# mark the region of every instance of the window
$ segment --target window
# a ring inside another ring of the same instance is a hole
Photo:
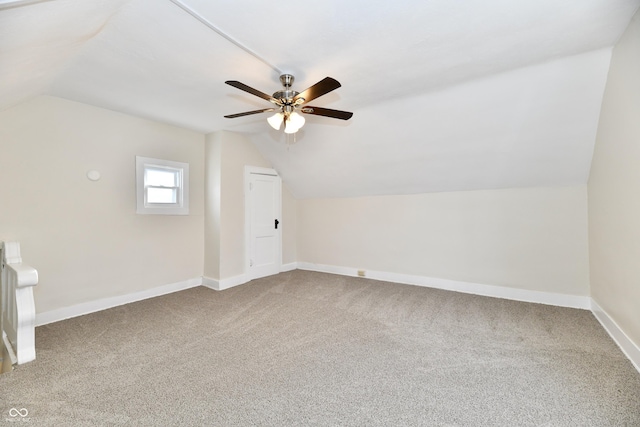
[[[189,215],[189,163],[184,163],[136,156],[137,205],[137,214]]]

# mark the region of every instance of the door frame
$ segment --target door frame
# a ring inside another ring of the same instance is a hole
[[[269,168],[250,166],[245,165],[244,170],[244,232],[245,236],[244,253],[244,270],[248,280],[256,279],[251,272],[250,260],[251,256],[250,252],[251,244],[251,220],[250,187],[251,175],[265,175],[277,177],[279,184],[277,187],[278,191],[278,201],[276,209],[276,214],[279,221],[276,261],[279,273],[282,269],[282,181],[276,170]]]

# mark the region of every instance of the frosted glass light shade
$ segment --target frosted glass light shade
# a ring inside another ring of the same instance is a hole
[[[300,129],[305,123],[305,119],[303,116],[296,112],[292,112],[289,119],[291,123],[295,128]]]
[[[288,134],[296,133],[300,128],[304,125],[305,121],[304,117],[299,114],[293,111],[289,116],[289,118],[285,124],[285,128],[284,132]]]
[[[268,122],[270,126],[276,130],[279,130],[283,122],[284,117],[284,113],[278,112],[272,116],[267,119]]]

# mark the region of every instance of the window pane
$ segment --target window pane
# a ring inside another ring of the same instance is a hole
[[[155,186],[174,187],[178,186],[177,178],[178,176],[178,172],[169,170],[147,168],[145,172],[146,172],[145,183],[146,186]]]
[[[147,189],[147,203],[158,203],[173,204],[177,203],[177,188],[159,188],[151,187]]]
[[[180,162],[136,156],[136,214],[189,215],[189,164]]]

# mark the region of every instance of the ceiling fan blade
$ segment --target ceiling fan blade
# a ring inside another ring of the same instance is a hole
[[[273,103],[278,104],[277,100],[271,96],[267,94],[257,90],[249,86],[238,81],[233,80],[225,81],[225,83],[229,85],[249,93],[264,99]]]
[[[339,119],[346,120],[350,119],[353,115],[353,113],[349,112],[331,109],[316,107],[309,106],[305,106],[300,109],[301,113],[323,116]]]
[[[249,115],[258,114],[258,113],[275,111],[275,108],[265,108],[267,109],[263,109],[250,111],[223,116],[226,118],[234,118],[241,117]]]
[[[303,97],[305,103],[317,98],[330,92],[342,86],[338,81],[330,77],[327,77],[324,79],[295,96],[293,100],[294,102]]]

